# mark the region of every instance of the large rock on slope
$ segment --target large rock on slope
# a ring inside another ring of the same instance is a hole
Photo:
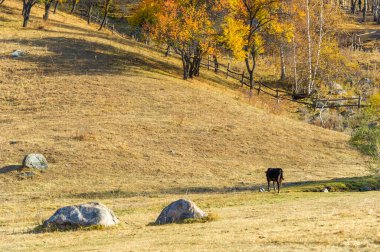
[[[29,154],[25,156],[23,160],[23,167],[32,168],[37,169],[43,171],[48,169],[48,164],[46,158],[41,154]]]
[[[331,82],[330,85],[330,91],[329,93],[333,95],[343,95],[347,93],[344,89],[339,83],[335,82]]]
[[[93,202],[79,205],[68,206],[61,208],[56,211],[54,215],[44,222],[43,226],[46,227],[53,226],[58,228],[75,227],[87,227],[96,225],[109,226],[115,225],[119,223],[119,221],[112,211],[101,203]]]
[[[186,219],[192,218],[195,219],[200,219],[207,216],[208,215],[195,205],[192,201],[184,199],[181,199],[174,202],[173,202],[163,209],[161,213],[157,219],[155,223],[158,224],[165,224],[182,221]]]

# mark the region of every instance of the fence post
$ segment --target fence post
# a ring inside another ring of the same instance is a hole
[[[278,105],[279,103],[279,89],[277,85],[276,91],[277,103]]]
[[[210,55],[208,55],[208,61],[207,66],[209,72],[210,69]]]
[[[245,70],[243,70],[242,74],[241,83],[241,87],[243,87],[244,86],[244,82]]]
[[[261,81],[259,82],[258,95],[259,95],[261,91],[261,85],[262,87]]]
[[[230,63],[228,63],[227,69],[226,73],[227,71],[227,80],[229,76],[230,67]]]
[[[361,107],[361,95],[359,95],[358,100],[358,109],[362,108]]]

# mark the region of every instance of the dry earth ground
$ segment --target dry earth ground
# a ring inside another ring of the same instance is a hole
[[[8,0],[0,7],[0,204],[0,251],[49,251],[64,250],[68,251],[197,250],[265,250],[279,248],[283,250],[375,250],[379,248],[379,192],[357,193],[305,193],[288,191],[279,195],[248,192],[234,193],[214,193],[223,191],[248,190],[264,183],[264,171],[268,166],[284,167],[286,183],[367,175],[365,158],[349,146],[347,135],[319,128],[262,110],[250,104],[238,89],[238,85],[207,73],[202,80],[184,81],[180,79],[180,64],[175,59],[162,57],[160,53],[130,41],[115,37],[106,32],[97,32],[95,27],[86,25],[84,21],[63,13],[51,15],[51,20],[46,24],[41,21],[42,8],[34,8],[30,28],[21,29],[21,2]],[[36,234],[27,233],[60,206],[98,200],[113,209],[123,222],[120,226],[107,230]],[[173,225],[158,227],[146,225],[155,219],[164,205],[180,197],[190,198],[207,211],[219,214],[221,220],[203,224]],[[50,170],[31,179],[19,180],[16,169],[25,154],[32,152],[42,152],[50,163]],[[14,60],[8,56],[15,49],[25,50],[27,55]]]

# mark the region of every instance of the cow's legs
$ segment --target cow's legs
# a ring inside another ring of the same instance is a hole
[[[270,192],[270,182],[271,181],[267,180],[268,186],[268,192]]]
[[[280,190],[280,184],[282,184],[278,181],[277,180],[277,184],[278,194]]]
[[[275,185],[275,181],[273,181],[273,185],[274,193],[276,189]]]

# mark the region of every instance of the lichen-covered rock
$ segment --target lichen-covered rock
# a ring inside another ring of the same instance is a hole
[[[25,52],[21,50],[14,50],[11,54],[12,57],[15,58],[21,57],[25,55]]]
[[[32,168],[37,169],[43,171],[48,169],[48,164],[46,158],[41,154],[29,154],[25,156],[23,160],[23,167]]]
[[[54,215],[44,222],[43,226],[46,227],[53,226],[58,228],[77,227],[85,227],[101,225],[102,226],[110,226],[115,225],[119,223],[119,221],[112,211],[101,203],[92,202],[88,203],[79,205],[68,206],[61,208],[56,211]]]
[[[186,219],[199,219],[203,218],[207,216],[208,215],[195,205],[192,201],[184,199],[181,199],[174,202],[173,202],[163,209],[161,213],[157,219],[155,223],[158,224],[165,224],[182,221]]]
[[[331,82],[330,85],[330,94],[335,95],[342,95],[347,93],[344,89],[339,83],[335,82]]]

